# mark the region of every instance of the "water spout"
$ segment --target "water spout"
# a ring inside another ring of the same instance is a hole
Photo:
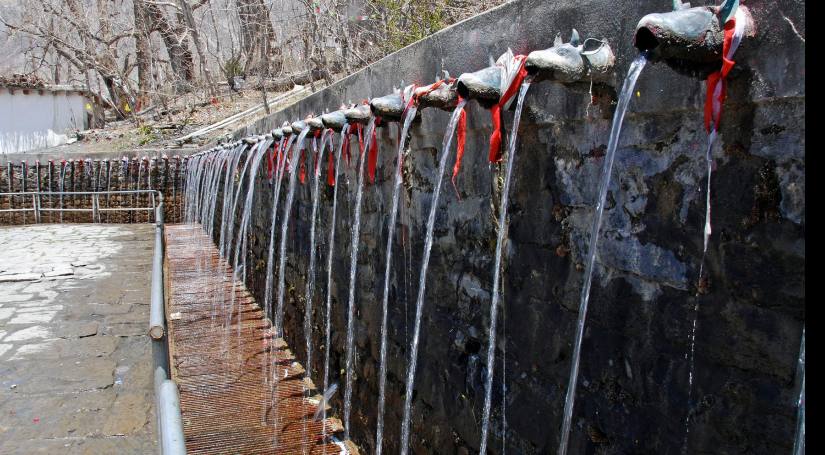
[[[324,127],[331,129],[336,132],[342,132],[344,127],[347,123],[343,108],[342,109],[326,114],[321,115],[321,119]]]
[[[407,105],[404,100],[400,91],[396,91],[394,94],[373,98],[370,102],[370,107],[372,114],[386,121],[400,121]]]
[[[347,123],[351,124],[356,123],[364,125],[368,123],[373,117],[371,112],[370,105],[362,104],[346,110],[344,111],[344,115],[346,119]]]
[[[606,82],[612,79],[615,62],[615,57],[607,41],[592,38],[581,41],[578,32],[574,29],[569,43],[563,43],[560,34],[556,37],[553,47],[547,49],[531,52],[526,59],[525,68],[529,74],[535,75],[535,81],[548,80],[555,81],[567,84],[582,82]]]
[[[503,94],[502,85],[502,69],[498,66],[491,66],[475,72],[462,74],[457,81],[456,90],[461,97],[467,99],[476,99],[482,107],[489,108],[496,104]]]
[[[729,14],[733,13],[738,21],[742,21],[745,29],[745,36],[753,36],[755,32],[755,25],[751,15],[746,7],[740,6],[733,12],[724,8],[702,6],[691,8],[682,8],[666,13],[655,13],[644,16],[637,25],[634,37],[634,46],[641,51],[648,52],[650,61],[662,61],[680,73],[705,79],[710,73],[719,69],[722,63],[725,22],[729,19]]]
[[[456,80],[449,77],[447,73],[445,79],[434,89],[430,86],[420,87],[416,89],[414,93],[418,102],[419,109],[430,107],[434,107],[442,110],[453,111],[458,103],[459,99],[455,84]]]

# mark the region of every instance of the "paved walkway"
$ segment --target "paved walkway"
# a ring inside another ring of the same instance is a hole
[[[154,225],[43,225],[0,228],[0,454],[156,454],[150,341],[145,334],[147,329]]]

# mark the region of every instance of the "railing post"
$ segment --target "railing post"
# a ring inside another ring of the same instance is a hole
[[[38,225],[41,221],[41,216],[39,200],[39,190],[36,194],[32,195],[33,208],[35,213],[35,220]]]

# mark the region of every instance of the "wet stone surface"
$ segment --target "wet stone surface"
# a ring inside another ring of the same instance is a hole
[[[48,225],[0,228],[0,411],[0,454],[56,453],[77,454],[148,454],[156,451],[151,363],[151,343],[145,332],[149,312],[153,225]]]

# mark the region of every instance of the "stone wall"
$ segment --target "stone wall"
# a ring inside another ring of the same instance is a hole
[[[712,199],[714,229],[707,257],[709,283],[697,289],[698,268],[702,257],[706,135],[702,124],[705,85],[659,64],[647,66],[640,78],[625,123],[609,193],[583,347],[570,453],[681,453],[689,414],[687,453],[787,453],[792,449],[795,419],[795,367],[805,315],[805,256],[804,3],[746,2],[757,23],[758,36],[743,43],[736,56],[715,157]],[[591,103],[589,92],[541,82],[529,90],[520,130],[503,270],[502,313],[496,356],[491,451],[503,453],[502,410],[506,405],[506,450],[511,453],[553,453],[558,443],[590,224],[613,113]],[[414,401],[412,447],[416,453],[470,453],[478,450],[485,374],[491,366],[485,363],[497,211],[503,168],[486,162],[491,115],[471,102],[464,164],[455,189],[446,182],[440,202],[428,280]],[[517,54],[550,47],[557,32],[567,37],[575,26],[583,37],[607,38],[617,55],[616,87],[636,54],[631,42],[635,25],[644,14],[667,10],[672,2],[645,0],[513,1],[414,44],[235,134],[263,133],[284,122],[338,108],[339,103],[384,95],[403,83],[430,83],[442,68],[455,75],[482,68],[510,46]],[[431,203],[436,159],[449,113],[427,109],[421,124],[413,127],[405,162],[403,192],[394,245],[389,324],[389,362],[385,450],[398,452],[404,388],[426,218]],[[357,353],[352,438],[368,453],[374,452],[381,293],[396,132],[395,125],[378,131],[381,149],[376,183],[365,187],[360,243],[355,334]],[[332,378],[343,386],[348,273],[355,184],[355,168],[348,167],[340,181],[333,296]],[[309,249],[310,185],[299,185],[288,240],[286,338],[299,357],[303,357],[303,296]],[[258,179],[251,238],[249,286],[263,300],[271,202],[271,183]],[[324,285],[332,189],[324,184],[319,213],[319,254],[312,334],[316,351],[323,348]],[[694,393],[688,400],[689,352],[695,307],[697,311]],[[313,355],[313,379],[320,385],[323,355]],[[505,130],[513,123],[511,112],[504,114]],[[332,403],[340,416],[342,393]]]
[[[164,220],[169,223],[180,222],[182,215],[183,186],[185,178],[185,157],[175,156],[171,158],[152,159],[106,160],[62,160],[5,162],[0,168],[0,193],[37,192],[45,193],[36,197],[41,211],[40,222],[94,222],[92,211],[58,213],[48,209],[92,209],[92,195],[67,195],[63,197],[47,194],[51,192],[90,192],[156,189],[164,194]],[[100,208],[119,208],[152,207],[149,194],[116,194],[99,196]],[[110,223],[139,223],[153,221],[155,216],[147,211],[117,211],[100,211],[100,221]],[[0,196],[0,209],[33,208],[33,196],[18,196]],[[36,219],[34,212],[0,212],[0,224],[19,224],[34,223]]]

